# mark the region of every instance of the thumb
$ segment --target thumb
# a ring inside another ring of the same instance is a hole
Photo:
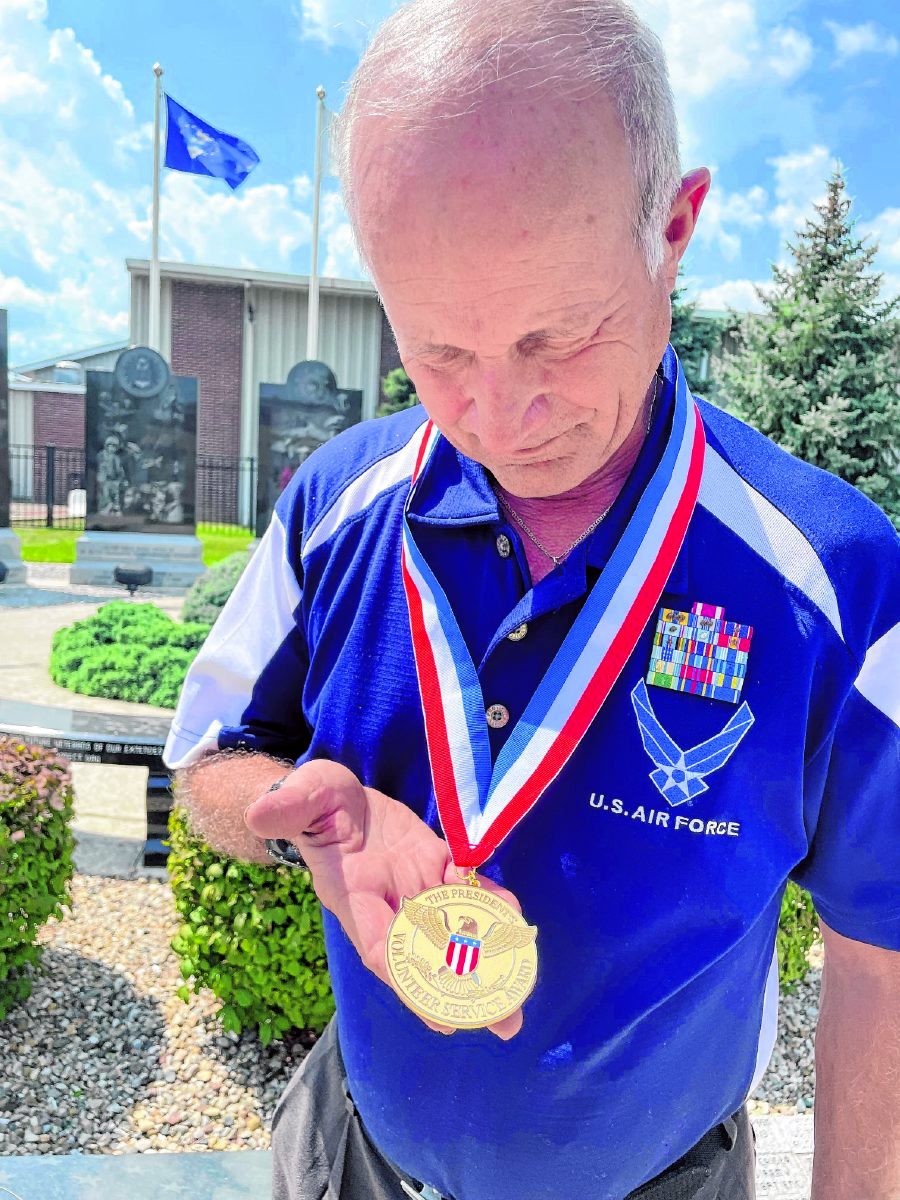
[[[355,832],[361,835],[364,817],[365,795],[359,782],[349,770],[327,760],[314,760],[303,764],[288,775],[277,789],[265,792],[248,807],[244,814],[245,826],[258,837],[295,840],[301,837],[315,838],[317,845],[352,839]]]

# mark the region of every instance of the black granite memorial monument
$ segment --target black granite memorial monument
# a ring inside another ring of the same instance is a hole
[[[122,352],[113,371],[87,371],[86,376],[86,450],[87,530],[114,532],[190,534],[194,532],[197,393],[197,379],[172,375],[164,359],[152,349],[138,347]]]
[[[258,537],[264,533],[278,497],[290,481],[295,471],[316,448],[350,426],[361,421],[362,390],[339,389],[333,371],[323,362],[309,360],[296,364],[290,371],[285,384],[261,383],[259,391],[260,399],[256,530]]]

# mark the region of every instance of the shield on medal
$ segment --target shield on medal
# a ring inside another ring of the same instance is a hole
[[[478,930],[476,921],[464,915],[460,920],[458,932],[450,934],[445,956],[446,965],[458,976],[468,975],[475,971],[479,960],[481,941],[477,936]]]

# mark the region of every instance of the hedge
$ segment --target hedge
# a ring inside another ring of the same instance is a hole
[[[57,631],[53,639],[49,670],[54,682],[75,692],[174,708],[189,666],[209,632],[209,626],[200,624],[179,624],[154,605],[115,601],[101,607],[96,614]]]
[[[246,550],[233,553],[211,567],[193,583],[186,594],[182,610],[183,621],[212,625],[221,611],[250,559],[252,551]]]
[[[31,992],[33,968],[39,963],[43,948],[37,943],[37,932],[50,916],[61,917],[68,900],[68,885],[73,873],[74,838],[70,826],[73,810],[71,779],[65,764],[51,751],[10,737],[0,737],[0,1020]]]
[[[167,866],[176,906],[183,923],[171,946],[180,959],[180,971],[186,982],[177,993],[185,1000],[205,985],[223,1002],[219,1015],[226,1030],[256,1029],[264,1045],[293,1028],[320,1031],[335,1011],[325,959],[321,912],[307,871],[288,867],[260,866],[234,860],[214,850],[192,832],[185,809],[176,806],[170,818],[171,847]]]

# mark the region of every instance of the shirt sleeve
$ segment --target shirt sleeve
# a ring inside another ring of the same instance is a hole
[[[232,749],[261,752],[295,762],[309,744],[310,732],[303,715],[301,697],[308,666],[308,650],[301,619],[302,585],[288,553],[288,537],[281,512],[277,511],[186,677],[164,752],[164,761],[171,770],[185,767],[210,751]]]
[[[856,679],[842,706],[832,741],[819,755],[827,754],[827,762],[810,764],[813,772],[824,776],[818,818],[808,854],[791,876],[809,890],[824,922],[843,936],[882,947],[900,950],[900,624],[895,624],[870,645]]]

